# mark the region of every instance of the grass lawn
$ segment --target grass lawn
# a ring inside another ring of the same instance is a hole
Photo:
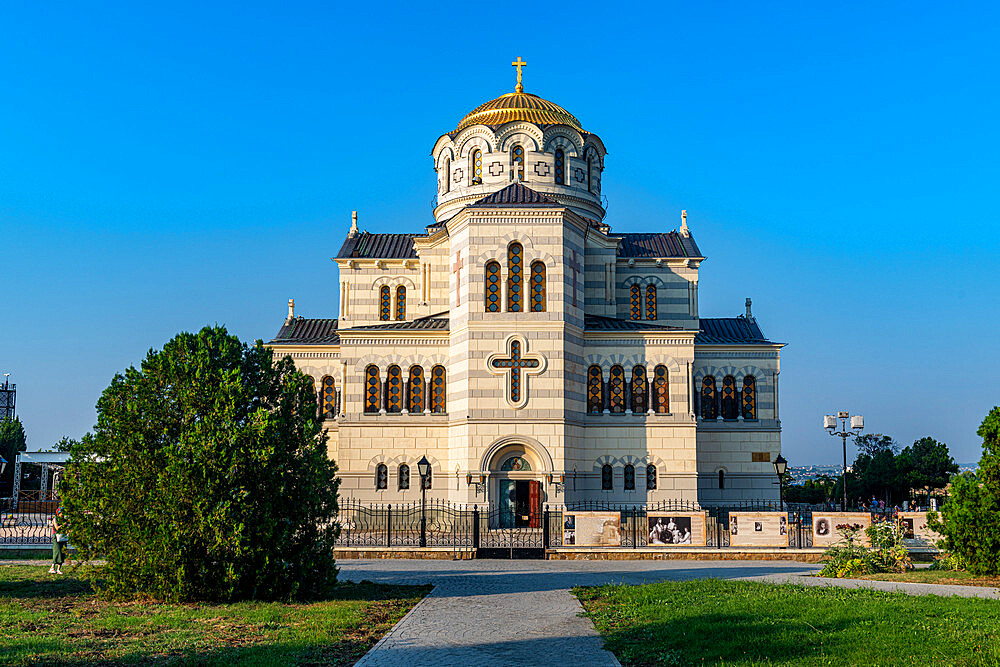
[[[609,648],[624,665],[678,665],[703,664],[752,665],[778,663],[814,665],[1000,665],[1000,601],[952,597],[910,596],[900,593],[709,579],[633,586],[609,586],[573,589]]]
[[[47,567],[0,564],[0,664],[143,664],[155,661],[170,664],[244,664],[267,665],[310,664],[352,665],[429,591],[429,587],[376,585],[343,583],[328,600],[297,604],[265,603],[199,604],[109,603],[96,598],[89,584],[70,573],[58,577],[48,574]]]
[[[937,584],[960,585],[992,587],[1000,587],[1000,577],[986,577],[973,575],[967,572],[923,569],[919,569],[901,573],[886,573],[858,576],[859,579]]]

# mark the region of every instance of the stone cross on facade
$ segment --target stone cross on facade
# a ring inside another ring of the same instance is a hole
[[[461,251],[458,251],[455,262],[453,265],[453,271],[456,277],[456,305],[460,305],[461,286],[460,281],[460,275],[461,269],[465,266],[461,258]]]
[[[512,407],[519,408],[525,405],[528,397],[527,386],[527,376],[542,374],[546,366],[546,360],[539,354],[527,352],[527,342],[521,336],[513,335],[507,339],[508,354],[494,354],[489,356],[487,360],[487,370],[494,375],[506,375],[506,400]]]
[[[583,268],[577,259],[577,254],[575,250],[572,253],[572,260],[566,264],[573,271],[573,289],[572,302],[575,307],[577,304],[578,280],[578,274]]]

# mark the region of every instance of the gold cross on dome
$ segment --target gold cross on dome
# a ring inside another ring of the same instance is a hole
[[[512,61],[511,65],[517,67],[517,77],[516,92],[523,92],[522,77],[522,72],[521,68],[527,65],[526,61],[522,61],[520,56],[518,56],[516,61]]]

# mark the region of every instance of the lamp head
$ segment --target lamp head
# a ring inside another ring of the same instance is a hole
[[[419,473],[421,477],[426,477],[429,472],[430,468],[430,464],[425,455],[417,463]]]
[[[864,427],[864,419],[862,415],[851,416],[850,423],[852,429],[862,430]]]
[[[837,423],[836,422],[837,418],[833,415],[825,415],[824,418],[824,429],[831,429],[836,428]]]
[[[784,457],[779,454],[773,463],[775,471],[778,476],[783,476],[787,470],[787,462]]]

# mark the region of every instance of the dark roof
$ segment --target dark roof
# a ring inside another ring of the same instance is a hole
[[[309,319],[297,317],[285,322],[271,343],[276,344],[301,345],[318,345],[339,344],[340,340],[338,333],[338,319]]]
[[[755,319],[741,316],[733,318],[700,318],[700,330],[695,339],[695,344],[775,344],[764,336]]]
[[[621,237],[621,241],[618,251],[619,257],[646,258],[693,257],[703,257],[692,236],[684,236],[675,231],[670,231],[663,233],[634,233],[612,234],[613,237]]]
[[[651,331],[684,331],[684,327],[654,324],[646,321],[636,320],[622,320],[601,316],[585,314],[584,319],[584,326],[585,330],[599,331],[615,331],[619,330],[630,331],[650,330]]]
[[[343,330],[347,332],[360,331],[403,330],[440,330],[447,331],[449,328],[449,317],[426,317],[410,321],[388,322],[383,324],[355,326],[348,329]]]
[[[338,259],[351,258],[414,259],[418,258],[412,241],[417,234],[398,234],[371,233],[364,231],[353,237],[347,237],[337,256]]]
[[[478,207],[520,205],[543,206],[560,206],[557,202],[546,197],[519,182],[516,182],[477,201],[469,206]]]

